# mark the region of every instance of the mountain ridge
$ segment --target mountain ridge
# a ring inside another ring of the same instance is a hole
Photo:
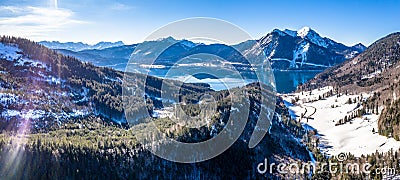
[[[347,59],[354,57],[365,49],[365,45],[359,44],[350,47],[334,41],[326,37],[322,37],[315,31],[308,27],[304,27],[296,31],[286,29],[282,31],[278,29],[275,29],[271,32],[257,40],[263,49],[266,55],[270,60],[273,69],[278,70],[322,70],[342,62]],[[151,48],[155,48],[163,43],[180,44],[184,49],[177,49],[175,47],[173,52],[167,52],[163,54],[171,54],[169,58],[179,58],[186,54],[191,54],[190,51],[197,46],[200,45],[205,48],[210,45],[195,43],[185,39],[181,40],[174,39],[173,37],[167,37],[156,40],[146,41],[135,45],[142,45],[146,44],[153,47],[149,47],[147,53],[151,56],[152,52]],[[94,56],[91,58],[85,53],[91,50],[76,51],[75,53],[67,52],[61,49],[57,48],[59,52],[74,56],[85,61],[92,61],[95,65],[119,68],[119,70],[124,70],[123,65],[126,65],[129,59],[125,58],[115,58],[111,56],[101,58]],[[254,47],[242,46],[242,44],[247,42],[243,42],[236,45],[232,45],[232,47],[238,47],[243,52],[251,52]],[[178,59],[170,59],[169,62],[174,62]],[[99,49],[105,51],[110,48]],[[129,50],[134,51],[134,47]],[[122,45],[121,47],[126,46],[130,46],[128,45]]]
[[[101,41],[95,44],[91,45],[86,43],[80,42],[69,42],[49,41],[40,41],[39,44],[41,44],[51,49],[64,49],[74,51],[78,51],[96,49],[100,50],[104,49],[118,46],[122,46],[125,45],[122,41],[110,42]]]
[[[276,29],[259,39],[260,46],[264,49],[266,56],[270,59],[272,67],[280,70],[301,69],[305,70],[318,69],[322,70],[324,69],[340,63],[347,59],[351,58],[360,53],[365,46],[361,45],[354,47],[349,47],[325,37],[321,37],[316,31],[308,27],[304,27],[296,31],[286,29],[282,31],[278,29]]]

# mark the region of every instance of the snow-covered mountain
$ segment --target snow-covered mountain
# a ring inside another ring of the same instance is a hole
[[[342,62],[345,60],[353,57],[365,50],[365,46],[359,44],[349,47],[325,37],[321,37],[316,31],[308,27],[304,27],[296,31],[286,29],[282,31],[278,29],[275,29],[270,33],[260,39],[259,42],[269,60],[270,59],[272,67],[277,70],[298,69],[302,70],[319,69],[324,69]]]
[[[122,46],[125,44],[121,41],[113,42],[104,42],[102,41],[97,43],[93,45],[88,44],[80,42],[69,42],[49,41],[42,41],[38,43],[41,44],[49,48],[54,49],[62,49],[74,51],[80,51],[84,50],[95,49],[99,50],[113,47]]]

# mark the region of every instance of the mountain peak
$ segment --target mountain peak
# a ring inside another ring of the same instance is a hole
[[[285,29],[283,32],[289,35],[294,37],[298,36],[302,38],[304,38],[310,34],[315,34],[319,35],[316,32],[309,27],[307,26],[305,26],[301,28],[296,31],[295,30]],[[273,30],[275,31],[279,31],[281,30],[275,29]]]
[[[284,32],[289,35],[293,37],[296,37],[297,35],[297,31],[289,30],[290,29],[285,29]]]
[[[281,30],[277,29],[273,29],[272,33],[273,32],[283,32]]]
[[[360,51],[361,52],[365,51],[367,47],[361,43],[359,43],[353,46],[352,47]]]
[[[309,27],[307,26],[305,26],[303,27],[298,30],[297,31],[297,36],[298,36],[304,39],[305,38],[310,37],[308,38],[313,37],[317,37],[322,38],[318,33]]]
[[[275,29],[271,32],[276,33],[277,33],[281,36],[284,36],[288,34],[278,29]]]
[[[301,37],[303,39],[307,39],[313,43],[319,46],[327,48],[329,43],[328,43],[316,32],[309,27],[307,26],[305,26],[297,31],[297,36]]]
[[[126,45],[121,41],[113,42],[108,42],[102,41],[100,42],[99,42],[94,45],[91,45],[93,46],[86,48],[89,49],[103,49],[111,47],[120,46]]]
[[[177,40],[171,36],[167,36],[169,37],[165,37],[157,39],[156,41],[162,41],[175,43],[179,40]]]
[[[189,47],[187,48],[192,48],[196,46],[197,46],[197,44],[191,41],[184,39],[182,40],[180,40],[179,43],[183,45]]]
[[[302,28],[297,31],[297,36],[299,36],[303,38],[307,36],[310,32],[313,32],[313,30],[309,27],[306,26]]]
[[[154,41],[151,42],[162,42],[170,44],[174,44],[178,43],[183,46],[184,46],[189,49],[194,47],[198,45],[198,44],[186,39],[175,39],[175,38],[171,36],[167,36],[169,37],[160,38]]]
[[[307,26],[305,26],[297,30],[285,29],[282,31],[278,29],[275,29],[271,32],[282,32],[286,34],[284,35],[289,35],[294,37],[298,36],[299,37],[304,38],[310,34],[315,35],[315,34],[319,36],[319,34],[314,31],[314,30]]]
[[[358,44],[353,45],[353,47],[367,47],[361,43],[356,43]]]

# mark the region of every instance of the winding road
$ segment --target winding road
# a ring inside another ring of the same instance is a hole
[[[312,117],[316,112],[316,108],[312,106],[303,106],[305,107],[301,106],[299,106],[305,109],[305,111],[303,117],[304,118],[312,119]],[[308,111],[308,108],[312,108],[313,109],[311,114],[308,115],[307,113],[312,111]]]

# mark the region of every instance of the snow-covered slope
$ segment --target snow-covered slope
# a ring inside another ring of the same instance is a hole
[[[284,94],[283,96],[285,103],[291,111],[293,117],[302,122],[303,126],[308,129],[316,129],[319,137],[319,149],[327,155],[335,155],[349,152],[359,157],[359,156],[374,153],[377,151],[382,152],[388,152],[391,148],[396,149],[400,149],[400,142],[392,138],[388,138],[377,133],[378,129],[378,122],[379,114],[369,113],[361,117],[357,117],[344,124],[338,125],[339,121],[347,116],[349,117],[358,110],[363,108],[361,102],[372,95],[368,94],[361,94],[350,95],[341,94],[340,96],[334,95],[322,98],[328,92],[334,89],[329,86],[323,88],[302,92],[290,94]],[[299,99],[295,104],[291,104],[295,99]],[[353,102],[349,103],[349,97]],[[379,113],[381,112],[382,108],[379,108]],[[352,99],[357,99],[355,103]]]
[[[17,47],[17,45],[5,45],[1,43],[0,44],[0,59],[14,62],[14,65],[17,66],[26,66],[31,67],[48,68],[47,65],[37,60],[33,60],[29,58],[23,56],[22,50]]]
[[[47,89],[52,86],[64,84],[66,80],[64,80],[49,74],[52,70],[50,65],[39,60],[32,59],[25,55],[21,49],[15,44],[6,44],[0,43],[0,62],[2,69],[5,69],[0,78],[0,107],[1,111],[0,115],[0,119],[14,119],[31,120],[35,127],[42,127],[46,125],[41,121],[50,118],[57,119],[57,123],[64,119],[75,117],[81,117],[89,114],[88,108],[80,106],[70,106],[70,112],[62,111],[50,111],[46,110],[45,106],[52,105],[55,107],[60,103],[57,99],[58,98],[62,99],[67,98],[75,99],[77,92],[72,88],[64,86],[64,89],[54,89],[54,91],[46,91],[40,88]],[[20,74],[27,74],[31,84],[26,84],[30,87],[15,87],[9,84],[12,82],[3,81],[11,76],[16,79],[21,79]],[[70,88],[70,91],[63,91]],[[83,96],[87,96],[87,93],[82,95]],[[67,104],[69,102],[62,102]]]

